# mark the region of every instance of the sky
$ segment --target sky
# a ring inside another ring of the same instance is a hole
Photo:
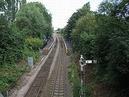
[[[95,11],[96,9],[97,11],[98,5],[104,0],[27,0],[27,2],[37,2],[35,1],[41,2],[48,10],[50,14],[51,12],[52,16],[52,22],[54,29],[61,28],[62,28],[67,25],[67,22],[70,17],[71,17],[74,12],[76,12],[76,10],[80,8],[85,4],[88,2],[90,2],[91,8],[91,10]]]

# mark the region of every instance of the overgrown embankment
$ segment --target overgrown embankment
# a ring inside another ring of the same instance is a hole
[[[10,3],[5,0],[6,1],[0,2],[4,5],[1,5],[3,9],[5,12],[5,15],[1,15],[0,18],[0,91],[4,91],[9,89],[10,86],[14,85],[18,78],[24,73],[26,69],[26,64],[28,56],[29,57],[33,57],[34,59],[34,63],[39,59],[40,55],[40,54],[39,50],[45,45],[47,40],[51,37],[52,31],[51,16],[48,12],[46,8],[42,4],[37,2],[24,4],[22,5],[20,10],[16,10],[8,11],[10,10],[6,4],[9,3],[8,5],[15,7],[17,6],[16,2],[14,2]],[[13,18],[10,17],[10,14],[13,14]],[[6,5],[8,9],[4,9],[5,7]],[[14,11],[18,11],[14,13],[13,13]],[[14,4],[14,5],[15,6],[11,5],[12,4]]]

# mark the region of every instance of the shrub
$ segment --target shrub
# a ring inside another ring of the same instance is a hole
[[[30,49],[32,46],[32,49],[37,50],[44,45],[44,41],[38,38],[34,38],[30,37],[26,39],[25,38],[25,42],[28,46]]]

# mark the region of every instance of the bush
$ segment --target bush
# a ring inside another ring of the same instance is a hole
[[[79,97],[80,93],[80,87],[81,89],[80,84],[79,73],[78,72],[77,65],[76,64],[72,64],[69,66],[68,73],[68,77],[70,82],[71,82],[73,90],[73,97]]]
[[[85,94],[86,96],[84,97],[91,97],[91,89],[87,86],[81,86],[80,78],[79,75],[79,71],[76,64],[71,64],[69,67],[68,72],[68,76],[69,80],[72,85],[73,93],[73,97],[79,97],[81,93],[81,88],[82,90]]]
[[[26,39],[25,38],[25,43],[28,47],[33,49],[34,50],[40,50],[38,49],[44,45],[44,41],[38,38],[34,38],[30,37]]]
[[[0,68],[0,91],[6,91],[11,85],[15,85],[14,84],[22,74],[25,70],[26,69],[25,65],[16,65],[10,64],[12,65],[8,64],[10,65],[7,64],[5,65],[4,66]]]
[[[36,61],[37,63],[38,58],[39,60],[40,54],[39,50],[37,51],[35,51],[29,48],[25,47],[23,51],[23,59],[27,61],[28,57],[33,57],[35,63]]]

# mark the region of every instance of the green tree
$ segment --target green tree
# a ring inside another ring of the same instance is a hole
[[[43,39],[44,36],[49,37],[51,35],[52,31],[51,19],[51,15],[47,13],[47,10],[46,9],[42,4],[38,3],[31,3],[27,4],[22,8],[21,9],[18,13],[16,19],[16,24],[20,31],[21,29],[25,31],[22,32],[26,33],[26,35],[34,37],[40,37],[38,38]]]
[[[46,38],[49,39],[47,38],[51,37],[52,31],[51,14],[49,14],[45,7],[40,3],[36,2],[32,2],[34,3],[29,3],[22,6],[22,7],[19,11],[16,16],[16,21],[14,23],[14,27],[15,25],[17,29],[17,33],[18,31],[23,37],[24,43],[24,47],[22,53],[23,51],[23,57],[26,58],[28,56],[33,56],[35,60],[38,58],[39,50],[42,46],[43,47],[46,43]]]
[[[21,53],[22,55],[21,51],[22,47],[21,43],[22,45],[22,39],[20,35],[15,32],[13,32],[13,29],[8,25],[8,21],[3,17],[0,17],[0,53],[1,51],[0,60],[0,65],[3,65],[7,63],[9,64],[12,63],[16,63],[14,62],[18,61],[19,58],[21,58]]]
[[[111,13],[114,8],[113,3],[109,2],[107,0],[103,2],[102,2],[99,7],[98,12],[101,14],[103,14],[107,15],[111,14]]]
[[[69,39],[67,40],[71,39],[71,35],[72,31],[74,28],[76,24],[76,23],[80,17],[84,16],[90,9],[90,3],[89,2],[85,4],[81,9],[77,10],[77,12],[73,13],[73,14],[68,21],[68,23],[65,28],[64,34],[66,39]]]
[[[128,85],[129,79],[129,53],[129,5],[128,0],[121,0],[117,2],[116,0],[105,0],[100,4],[98,12],[95,13],[90,11],[87,6],[87,8],[78,9],[80,10],[76,12],[75,12],[69,20],[68,24],[65,29],[65,36],[68,38],[72,38],[73,47],[73,51],[79,54],[83,54],[87,59],[97,59],[97,63],[95,66],[96,71],[95,72],[97,81],[102,83],[102,82],[106,84],[111,86],[112,85],[113,90],[117,90],[116,95],[115,97],[128,97],[129,95],[128,91],[129,87],[129,83]],[[82,13],[82,9],[85,11],[83,12]],[[81,14],[84,13],[83,15]]]
[[[96,22],[94,13],[93,13],[89,11],[89,13],[88,13],[84,16],[80,18],[77,22],[75,27],[72,33],[73,45],[74,52],[77,52],[84,55],[86,58],[90,59],[94,59],[94,55],[95,35]]]
[[[121,12],[119,9],[118,11],[119,5],[117,5],[118,7],[113,10],[110,10],[110,14],[100,14],[96,16],[97,24],[97,28],[96,49],[96,53],[98,62],[96,70],[97,70],[97,78],[105,83],[115,85],[116,85],[118,90],[118,87],[121,92],[119,93],[121,94],[117,93],[118,95],[127,96],[129,95],[127,92],[128,88],[129,88],[128,85],[129,78],[127,77],[129,74],[129,65],[128,67],[129,59],[128,53],[129,51],[129,45],[128,41],[129,41],[128,23],[129,23],[125,18],[127,18],[128,17],[122,18],[118,18],[120,17],[116,15],[118,14],[113,14],[117,12],[117,13],[121,14]],[[123,91],[125,92],[122,92]]]

